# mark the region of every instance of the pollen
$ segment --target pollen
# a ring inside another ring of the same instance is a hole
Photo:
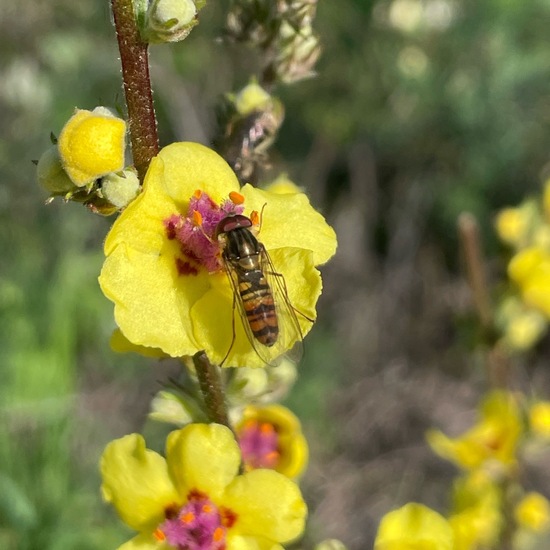
[[[276,431],[274,426],[272,425],[274,424],[263,422],[260,426],[260,430],[263,434],[268,435],[273,433]]]
[[[159,541],[164,541],[166,538],[166,536],[163,531],[160,528],[156,528],[153,534],[156,540],[157,539]]]
[[[214,507],[213,506],[209,504],[205,504],[204,506],[203,504],[202,510],[203,512],[208,514],[213,512],[214,511]]]
[[[219,527],[214,530],[213,537],[212,537],[214,542],[218,542],[222,540],[224,536],[224,531],[222,527]]]
[[[196,199],[200,199],[202,195],[203,191],[199,189],[198,189],[194,191],[193,195]]]
[[[230,192],[229,195],[230,200],[236,205],[240,205],[244,203],[245,199],[244,196],[237,192]]]
[[[180,518],[183,523],[190,523],[194,521],[195,519],[195,515],[194,513],[190,511],[185,514]]]
[[[201,213],[199,211],[195,210],[192,214],[193,221],[196,226],[201,226],[203,222],[203,218]]]
[[[252,211],[250,215],[250,219],[253,225],[259,225],[260,221],[260,217],[258,212],[255,210],[253,211]]]

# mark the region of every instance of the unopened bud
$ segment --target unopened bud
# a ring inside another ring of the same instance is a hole
[[[119,209],[125,208],[138,194],[140,187],[140,183],[136,172],[132,169],[126,169],[118,173],[111,173],[102,178],[101,183],[101,192],[104,198],[110,203]]]
[[[45,151],[39,160],[37,166],[37,177],[40,184],[53,196],[64,196],[78,189],[63,169],[60,158],[57,145],[52,145],[49,149]]]
[[[205,4],[205,0],[153,0],[146,14],[144,30],[143,30],[145,41],[153,43],[176,42],[185,39],[198,22],[197,13]]]
[[[315,546],[315,550],[347,550],[346,546],[340,541],[336,539],[328,539],[321,542]]]
[[[311,26],[307,25],[297,30],[291,25],[285,21],[281,24],[280,36],[281,46],[279,55],[275,63],[275,70],[279,78],[286,83],[291,83],[311,77],[315,75],[313,68],[319,57],[321,52],[319,41]]]
[[[126,122],[114,115],[104,107],[99,107],[91,111],[77,109],[61,131],[58,142],[59,154],[63,168],[75,185],[79,187],[87,186],[99,178],[109,173],[122,170],[124,166]]]

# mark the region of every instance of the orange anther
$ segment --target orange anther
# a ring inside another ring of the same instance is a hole
[[[209,513],[208,514],[214,511],[214,507],[212,505],[208,504],[204,504],[202,507],[202,511],[205,513]]]
[[[253,225],[258,225],[260,222],[260,217],[258,212],[254,210],[255,211],[252,211],[250,215],[250,219]]]
[[[202,196],[202,190],[198,189],[194,191],[193,196],[198,199]]]
[[[280,453],[276,451],[272,451],[268,453],[267,453],[264,458],[271,464],[275,464],[279,458],[280,457]]]
[[[269,423],[263,422],[260,427],[260,431],[264,434],[271,434],[275,432],[276,431],[274,426],[270,423]]]
[[[236,205],[240,205],[244,203],[245,199],[244,196],[237,192],[230,192],[229,195],[230,200]]]
[[[201,226],[203,221],[203,219],[202,215],[199,211],[195,210],[194,210],[192,215],[193,219],[193,223],[194,222],[196,226]]]
[[[156,528],[153,534],[155,538],[159,541],[164,541],[166,538],[166,536],[163,531],[159,528]]]
[[[224,529],[221,527],[217,527],[219,528],[216,528],[213,534],[213,540],[214,542],[218,542],[222,540],[224,536]]]
[[[188,512],[183,516],[181,518],[181,522],[184,523],[190,523],[195,520],[195,516],[193,512]]]

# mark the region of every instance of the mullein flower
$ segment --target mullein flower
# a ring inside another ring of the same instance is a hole
[[[281,274],[303,336],[308,332],[315,317],[315,305],[321,290],[321,278],[315,266],[326,262],[335,251],[336,241],[334,232],[310,205],[304,194],[283,195],[266,192],[247,185],[241,188],[234,174],[222,158],[206,147],[192,143],[176,143],[164,148],[153,160],[146,175],[143,192],[129,205],[115,222],[105,242],[106,260],[99,279],[104,294],[115,303],[115,319],[124,336],[135,345],[156,348],[173,357],[189,356],[205,349],[212,362],[226,366],[265,367],[268,354],[270,361],[294,345],[301,335],[288,332],[273,348],[264,346],[265,356],[261,358],[246,332],[246,319],[235,319],[235,297],[221,257],[221,247],[216,234],[218,223],[228,216],[239,214],[258,220],[258,238],[269,253],[276,273]]]
[[[423,505],[415,503],[410,503],[383,516],[379,526],[374,545],[374,550],[454,550],[454,537],[451,527],[445,518],[436,512]]]
[[[292,479],[298,478],[302,473],[307,465],[308,457],[308,449],[307,442],[301,431],[300,421],[288,408],[276,404],[263,407],[259,407],[251,405],[245,408],[240,419],[235,425],[235,430],[241,451],[245,470],[249,471],[259,468],[268,468],[273,469]]]
[[[523,299],[526,304],[542,312],[548,318],[550,318],[550,251],[540,246],[530,246],[519,251],[511,260],[508,267],[508,273],[510,278],[518,285]]]
[[[525,529],[538,533],[547,532],[550,528],[550,503],[544,496],[536,492],[530,492],[524,496],[516,506],[514,510],[514,516],[519,526]]]
[[[437,430],[430,430],[427,434],[428,442],[436,454],[453,462],[462,469],[471,470],[482,467],[491,469],[495,468],[499,471],[506,471],[514,468],[517,463],[516,453],[519,440],[523,430],[519,407],[513,395],[503,391],[493,391],[486,396],[482,402],[479,411],[479,420],[476,425],[462,435],[456,438],[450,438]]]
[[[531,433],[537,437],[550,440],[550,402],[546,401],[540,401],[533,404],[530,408],[528,414]]]
[[[455,542],[454,550],[470,550],[474,548],[494,548],[498,540],[503,525],[502,508],[502,491],[486,472],[482,470],[477,470],[455,480],[453,488],[453,504],[451,513],[448,520],[453,530]]]
[[[290,542],[302,534],[307,510],[297,485],[284,476],[272,470],[257,470],[238,476],[240,460],[239,448],[230,429],[216,424],[194,424],[169,434],[166,445],[166,458],[146,448],[143,438],[135,433],[109,443],[101,458],[102,488],[104,499],[113,505],[122,520],[139,534],[119,548],[126,550],[165,550],[183,548],[197,550],[282,550],[280,543]]]

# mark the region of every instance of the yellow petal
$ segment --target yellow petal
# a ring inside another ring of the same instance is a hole
[[[180,492],[185,495],[192,490],[196,490],[206,493],[213,501],[218,501],[225,488],[233,479],[237,475],[240,463],[240,451],[233,434],[227,427],[216,424],[192,424],[173,432],[168,436],[166,449],[168,462],[171,474]]]
[[[307,513],[307,508],[297,485],[281,474],[272,470],[260,470],[249,472],[236,478],[227,488],[222,504],[235,512],[238,518],[234,527],[235,531],[243,535],[262,536],[274,541],[283,543],[291,541],[302,534]]]
[[[197,189],[207,193],[212,199],[218,203],[227,198],[230,192],[239,190],[239,185],[236,176],[224,159],[211,149],[198,143],[184,142],[171,144],[162,149],[158,156],[164,163],[164,182],[149,178],[148,184],[152,189],[163,184],[162,192],[166,192],[178,205],[186,210],[190,198]],[[148,186],[144,189],[148,192]]]
[[[453,550],[453,535],[450,525],[441,515],[425,506],[415,503],[409,503],[401,508],[387,514],[382,518],[375,541],[374,550],[381,550],[438,550]]]
[[[115,303],[115,317],[117,324],[126,338],[136,345],[157,348],[174,357],[192,355],[201,349],[193,339],[193,332],[189,312],[194,303],[209,287],[208,275],[204,272],[199,272],[196,276],[182,277],[178,275],[174,259],[173,242],[166,240],[162,252],[157,256],[139,252],[123,244],[118,245],[105,261],[99,280],[104,295]]]
[[[550,503],[542,494],[535,492],[530,492],[523,497],[514,510],[514,515],[518,523],[522,526],[533,531],[540,533],[547,531],[550,527]]]
[[[67,123],[60,134],[58,142],[59,152],[64,169],[74,183],[79,186],[83,186],[108,173],[122,170],[124,166],[124,157],[126,124],[123,120],[110,115],[84,110],[77,110]]]
[[[227,538],[227,550],[284,550],[284,548],[280,545],[262,537],[248,537],[236,535],[236,536],[229,534]]]
[[[266,247],[270,251],[279,248],[300,248],[312,251],[314,265],[322,265],[335,254],[337,244],[335,232],[326,222],[322,215],[312,208],[306,195],[301,193],[291,194],[283,194],[273,193],[255,188],[248,184],[241,189],[241,193],[245,196],[247,213],[253,210],[262,213],[262,224],[258,238]]]
[[[149,357],[158,358],[166,357],[166,355],[161,349],[135,345],[126,338],[119,329],[115,329],[113,332],[109,343],[112,350],[118,353],[128,353],[132,352]]]
[[[172,550],[172,547],[166,543],[158,541],[156,538],[149,534],[140,534],[122,545],[118,547],[118,550]]]
[[[542,401],[534,404],[529,411],[529,422],[531,429],[535,435],[541,436],[546,438],[550,438],[550,402],[546,401]]]
[[[165,519],[164,509],[171,504],[179,502],[180,498],[168,473],[166,462],[159,454],[145,448],[144,438],[137,434],[131,434],[108,444],[101,458],[102,488],[104,499],[114,506],[122,520],[132,528],[139,531],[152,530]]]

